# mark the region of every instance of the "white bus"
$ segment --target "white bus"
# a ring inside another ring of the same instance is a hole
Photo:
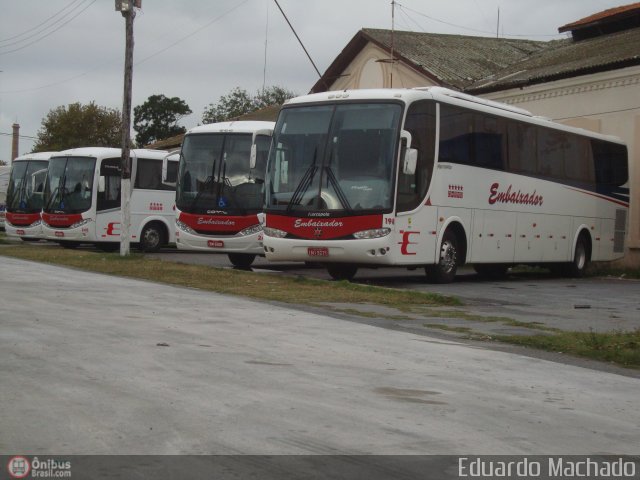
[[[275,124],[271,122],[255,121],[236,121],[199,126],[188,131],[184,138],[181,150],[176,192],[176,244],[179,249],[226,253],[231,263],[238,267],[249,267],[257,255],[262,255],[262,230],[257,215],[262,211],[264,178],[271,135]],[[250,151],[255,143],[253,156]]]
[[[43,205],[43,199],[44,187],[49,159],[55,152],[41,152],[22,155],[13,160],[11,170],[7,192],[5,230],[8,236],[22,239],[24,241],[36,241],[42,238],[42,230],[41,213]]]
[[[4,229],[5,225],[6,199],[6,195],[9,182],[10,166],[0,166],[0,229]]]
[[[121,150],[116,148],[88,147],[68,150],[53,155],[49,163],[42,216],[44,238],[58,242],[66,248],[74,248],[83,243],[91,243],[106,251],[119,249],[121,217],[121,168],[120,164]],[[175,242],[175,190],[162,183],[163,160],[168,152],[155,150],[133,149],[131,153],[132,165],[132,176],[130,241],[138,244],[143,251],[156,251],[166,244]]]
[[[325,264],[334,279],[351,279],[360,266],[388,266],[425,267],[429,280],[442,283],[453,281],[459,265],[472,264],[481,275],[500,276],[513,264],[544,264],[573,275],[582,275],[589,261],[610,261],[624,255],[629,200],[627,147],[619,140],[535,117],[523,110],[432,86],[428,88],[328,92],[295,98],[279,112],[268,163],[264,233],[264,250],[268,260],[316,261]]]

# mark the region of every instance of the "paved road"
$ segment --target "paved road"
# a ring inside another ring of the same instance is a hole
[[[0,257],[3,300],[0,310],[0,453],[31,452],[41,454],[206,454],[428,454],[445,453],[508,454],[589,453],[636,454],[640,442],[639,379],[507,353],[411,333],[399,332],[302,311],[194,290],[101,275]]]
[[[523,322],[535,322],[548,327],[571,331],[585,331],[608,332],[613,330],[632,331],[640,328],[640,281],[614,278],[594,278],[578,279],[556,278],[544,273],[515,274],[502,281],[483,280],[469,268],[463,268],[453,284],[437,285],[427,283],[422,269],[412,271],[396,268],[382,269],[360,269],[354,281],[387,287],[432,292],[456,296],[464,301],[467,311],[483,316],[504,317]],[[299,263],[270,263],[263,258],[257,258],[253,266],[254,271],[281,273],[285,275],[304,276],[329,280],[329,275],[324,268],[311,268]],[[168,249],[151,257],[160,259],[220,267],[230,267],[226,255],[195,253]],[[512,330],[495,323],[478,322],[472,325],[467,321],[454,322],[449,318],[445,324],[452,326],[472,326],[474,330],[486,333],[512,333],[527,334],[527,329]],[[528,333],[538,333],[530,328]]]

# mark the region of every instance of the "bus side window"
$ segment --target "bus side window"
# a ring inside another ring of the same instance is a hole
[[[105,179],[105,192],[98,192],[97,201],[97,211],[119,208],[121,203],[120,194],[121,175],[120,168],[120,158],[115,159],[106,159],[101,162],[100,173]]]
[[[508,127],[508,172],[533,175],[537,174],[536,127],[515,121],[510,121]]]
[[[417,149],[418,156],[415,174],[411,175],[404,175],[401,171],[398,176],[397,201],[397,211],[410,211],[419,206],[426,195],[433,172],[435,156],[435,137],[436,115],[435,103],[430,101],[412,103],[408,111],[404,128],[412,134],[412,143],[411,148]]]

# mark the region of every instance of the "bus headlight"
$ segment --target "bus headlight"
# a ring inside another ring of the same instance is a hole
[[[176,223],[176,227],[185,232],[191,234],[196,234],[197,232],[189,226],[186,224],[180,221],[176,220],[175,225]]]
[[[285,231],[269,227],[264,227],[263,229],[265,235],[276,238],[283,238],[288,234]]]
[[[89,218],[85,219],[84,219],[71,225],[69,228],[77,228],[85,225],[91,222],[92,220]]]
[[[251,235],[256,234],[262,231],[262,227],[258,224],[257,224],[244,229],[236,234],[239,236],[247,236]]]
[[[389,235],[390,231],[390,228],[380,228],[378,229],[373,229],[361,231],[354,233],[353,236],[357,239],[371,239],[383,237]]]

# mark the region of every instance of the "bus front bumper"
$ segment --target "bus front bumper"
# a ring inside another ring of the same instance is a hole
[[[185,250],[191,250],[214,253],[236,253],[262,255],[263,251],[262,239],[263,235],[262,232],[244,236],[218,236],[214,237],[188,233],[180,229],[176,229],[176,244],[178,249]]]
[[[324,263],[344,263],[368,265],[390,265],[394,264],[391,253],[390,243],[390,236],[372,239],[352,240],[323,240],[319,241],[298,239],[288,239],[265,236],[264,241],[264,255],[270,261],[294,261]]]

